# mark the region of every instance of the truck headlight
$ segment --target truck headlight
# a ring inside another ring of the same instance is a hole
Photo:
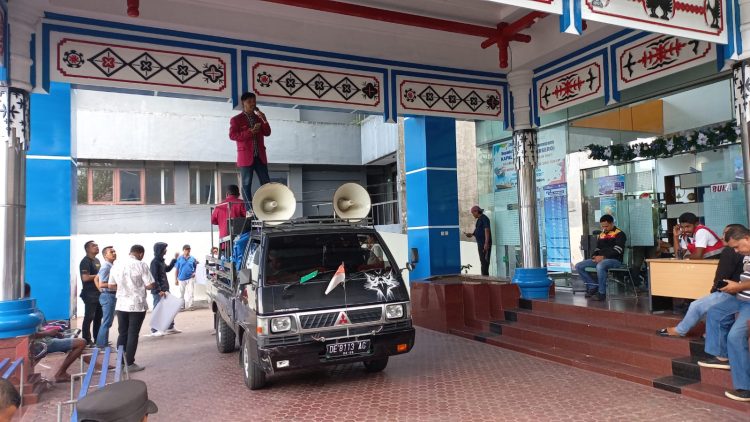
[[[291,318],[288,316],[284,317],[273,318],[271,321],[271,333],[279,333],[289,331],[291,328]]]
[[[404,314],[403,304],[392,304],[390,305],[386,305],[385,310],[387,319],[394,319],[403,318]]]

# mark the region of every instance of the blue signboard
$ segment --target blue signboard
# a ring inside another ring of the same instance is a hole
[[[567,188],[567,183],[550,185],[544,187],[544,221],[547,258],[547,267],[549,271],[560,271],[571,272],[571,267],[570,242],[568,225]]]

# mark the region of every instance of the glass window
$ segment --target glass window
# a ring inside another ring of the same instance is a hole
[[[89,186],[88,181],[88,168],[84,167],[79,167],[77,170],[77,204],[84,204],[88,203]]]
[[[216,194],[215,189],[215,185],[214,170],[208,169],[191,169],[190,174],[190,199],[192,204],[215,204],[215,198]]]
[[[146,182],[145,180],[146,190],[146,204],[170,204],[174,203],[174,173],[173,169],[163,168],[147,168],[145,171]]]
[[[239,175],[236,171],[234,172],[221,172],[220,177],[221,199],[225,198],[227,193],[227,186],[231,185],[235,185],[240,186],[240,180]]]
[[[90,169],[89,185],[90,184],[89,190],[91,198],[89,202],[98,203],[111,203],[114,199],[114,171],[109,169]]]
[[[142,188],[141,183],[142,171],[138,170],[119,170],[119,202],[142,203]]]

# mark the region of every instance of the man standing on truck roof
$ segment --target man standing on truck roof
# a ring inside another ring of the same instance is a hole
[[[264,113],[260,111],[256,105],[256,94],[248,92],[244,92],[241,97],[243,112],[233,117],[230,121],[229,138],[237,143],[237,166],[240,170],[242,185],[242,193],[247,211],[252,209],[252,197],[251,190],[252,186],[253,172],[257,173],[261,185],[269,183],[270,179],[268,172],[266,150],[263,138],[271,135],[271,128]]]
[[[154,257],[150,265],[150,272],[155,282],[155,286],[152,290],[153,305],[155,309],[161,299],[165,297],[169,292],[169,284],[166,273],[172,270],[180,253],[176,253],[174,258],[168,266],[165,262],[164,257],[166,253],[168,244],[161,242],[154,243]],[[166,332],[163,332],[151,329],[152,336],[158,337],[167,334],[173,334],[182,332],[174,328],[174,322],[173,320]]]
[[[235,218],[244,217],[246,213],[246,208],[242,201],[239,198],[239,187],[236,185],[227,185],[227,193],[225,201],[215,207],[212,213],[211,220],[211,224],[219,226],[219,236],[222,238],[228,235],[228,230],[227,223],[230,218]]]

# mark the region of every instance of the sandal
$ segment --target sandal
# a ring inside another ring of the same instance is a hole
[[[658,336],[665,337],[681,337],[678,335],[670,335],[667,328],[663,328],[656,331],[656,333]]]

